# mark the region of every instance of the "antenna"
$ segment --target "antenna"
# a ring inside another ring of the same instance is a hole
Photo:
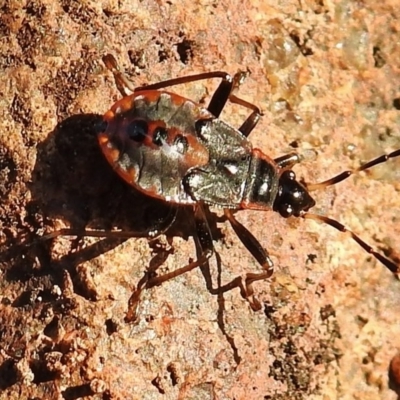
[[[319,221],[329,225],[341,232],[348,232],[353,240],[359,244],[364,250],[373,256],[391,271],[392,273],[397,274],[400,272],[400,266],[376,251],[353,232],[337,221],[328,217],[307,212],[305,212],[300,216],[305,219],[311,219]],[[355,169],[342,172],[334,177],[322,182],[313,184],[306,184],[307,191],[313,191],[323,189],[329,186],[334,185],[348,178],[352,175],[358,172],[364,171],[372,167],[385,162],[393,158],[400,156],[400,148],[390,153],[382,155],[366,163]]]
[[[372,167],[385,162],[392,158],[400,156],[400,148],[388,154],[384,154],[368,162],[363,164],[359,167],[355,169],[345,171],[341,173],[334,177],[322,182],[314,184],[306,184],[307,190],[311,192],[312,191],[319,190],[338,183],[348,178],[352,175],[358,172],[364,171]]]

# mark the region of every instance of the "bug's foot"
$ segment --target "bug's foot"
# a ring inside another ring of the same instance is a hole
[[[143,290],[147,287],[149,280],[149,276],[147,272],[141,279],[138,284],[136,289],[133,292],[128,302],[128,308],[124,319],[126,323],[131,323],[136,321],[138,317],[138,311],[141,297]]]
[[[253,311],[259,311],[262,307],[260,302],[254,295],[254,290],[252,284],[257,281],[264,280],[268,279],[271,275],[271,271],[267,270],[266,272],[258,273],[247,273],[244,282],[244,286],[242,283],[241,289],[241,293],[244,298],[248,301]]]
[[[124,320],[127,323],[131,323],[136,321],[138,316],[138,311],[140,300],[142,290],[135,290],[131,296],[128,302],[128,307]]]

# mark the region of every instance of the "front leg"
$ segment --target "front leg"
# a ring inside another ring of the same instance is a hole
[[[296,153],[291,153],[284,155],[274,159],[274,162],[281,168],[291,169],[294,165],[300,163],[300,156]]]

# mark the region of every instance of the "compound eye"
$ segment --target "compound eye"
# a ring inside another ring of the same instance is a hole
[[[286,180],[294,181],[296,179],[296,175],[294,171],[290,170],[285,171],[282,175],[282,179],[283,178]]]
[[[136,142],[142,142],[148,134],[148,125],[146,121],[142,120],[134,120],[128,124],[126,129],[127,129],[128,138]]]
[[[288,218],[293,215],[293,207],[289,204],[282,204],[279,208],[279,212],[282,217],[287,218]]]

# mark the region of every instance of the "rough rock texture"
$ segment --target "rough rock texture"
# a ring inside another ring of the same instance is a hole
[[[367,1],[262,1],[2,0],[0,9],[0,399],[364,399],[397,399],[388,382],[389,363],[400,347],[400,284],[387,270],[346,235],[313,221],[285,220],[271,212],[241,212],[236,215],[269,250],[277,267],[273,280],[255,284],[257,296],[264,308],[254,313],[237,289],[216,297],[205,281],[210,274],[215,288],[242,274],[260,269],[217,210],[211,217],[217,254],[208,269],[196,270],[144,293],[136,323],[124,322],[130,294],[148,267],[160,264],[160,274],[182,266],[196,256],[188,210],[182,210],[167,237],[149,243],[144,233],[159,225],[170,208],[133,191],[116,176],[100,154],[94,132],[94,126],[119,95],[112,76],[101,61],[102,54],[112,53],[137,85],[184,75],[213,70],[249,70],[251,74],[240,88],[240,95],[264,109],[264,117],[252,135],[252,143],[274,158],[296,149],[306,160],[294,170],[309,183],[322,180],[400,146],[400,8],[398,0]],[[400,160],[393,160],[317,194],[317,211],[338,219],[386,255],[399,262],[400,228]],[[144,237],[126,240],[60,237],[52,241],[37,240],[41,235],[62,227],[133,230]],[[194,100],[207,101],[217,83],[200,82],[173,89]],[[222,118],[239,127],[249,111],[228,105]],[[393,361],[391,376],[399,375]]]

